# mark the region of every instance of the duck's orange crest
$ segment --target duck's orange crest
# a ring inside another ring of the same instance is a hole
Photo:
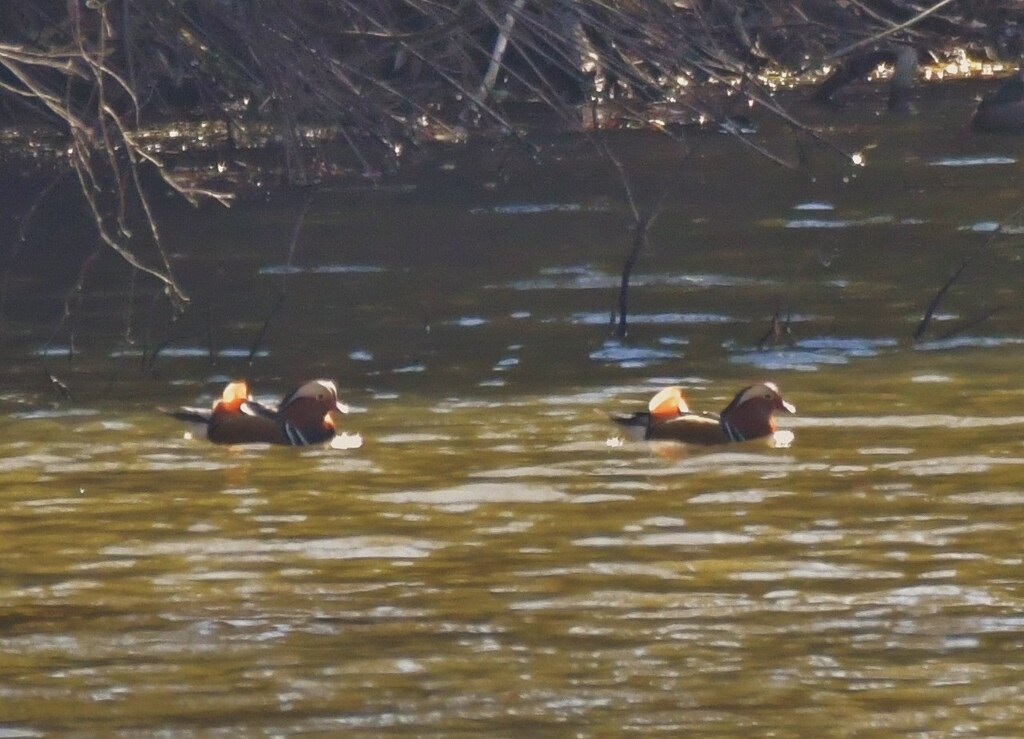
[[[242,380],[229,382],[222,394],[222,401],[228,403],[248,399],[249,395],[249,389],[246,381]]]
[[[659,420],[676,416],[689,411],[688,405],[682,395],[682,389],[677,386],[670,386],[659,391],[649,402],[648,409],[652,417]]]
[[[228,383],[222,393],[221,399],[214,404],[213,409],[215,411],[235,413],[240,411],[241,405],[250,399],[250,392],[246,381],[242,380],[237,380]]]

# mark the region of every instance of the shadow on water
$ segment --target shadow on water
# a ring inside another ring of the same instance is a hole
[[[845,120],[836,131],[865,151],[869,166],[855,169],[812,151],[807,173],[789,173],[741,153],[727,137],[701,137],[687,166],[672,171],[681,154],[659,138],[636,134],[613,140],[644,188],[653,191],[678,170],[633,279],[631,330],[626,342],[608,338],[629,220],[613,170],[577,141],[553,142],[502,180],[484,152],[456,151],[416,179],[387,188],[337,186],[316,191],[291,262],[287,247],[304,194],[275,193],[222,210],[163,204],[166,242],[194,305],[171,323],[145,284],[127,300],[125,272],[108,257],[99,260],[69,324],[48,344],[68,280],[46,287],[17,273],[7,284],[0,450],[0,562],[0,735],[153,731],[565,734],[816,733],[827,720],[849,732],[1013,734],[1024,718],[1020,693],[1022,445],[1019,223],[1002,221],[1022,202],[1020,141],[964,136],[965,110],[936,92],[916,118]],[[367,440],[357,451],[214,447],[189,438],[154,406],[209,403],[239,373],[250,376],[260,397],[275,398],[305,376],[334,376],[354,411],[342,424]],[[641,407],[661,386],[680,384],[694,408],[720,410],[744,383],[770,377],[801,410],[780,422],[796,437],[786,449],[760,442],[703,450],[622,443],[606,414]],[[995,224],[1006,228],[934,315],[934,334],[915,346],[909,339],[936,290]],[[50,212],[51,251],[22,256],[43,262],[82,240]],[[54,401],[42,364],[68,382],[74,401]],[[967,331],[938,337],[998,303],[1008,307]],[[284,296],[250,368],[247,355],[284,286]],[[788,329],[758,348],[773,315]]]

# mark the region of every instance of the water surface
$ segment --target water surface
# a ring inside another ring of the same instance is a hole
[[[170,324],[145,285],[127,301],[120,267],[101,262],[70,323],[53,332],[63,290],[19,277],[7,301],[0,411],[0,735],[484,735],[505,736],[925,734],[1015,735],[1024,721],[1022,693],[1024,458],[1019,236],[985,241],[1022,200],[1020,140],[968,137],[962,129],[971,100],[936,91],[905,121],[856,112],[826,121],[831,134],[866,152],[868,167],[855,168],[815,148],[801,174],[780,170],[719,136],[699,137],[692,159],[656,136],[616,137],[644,198],[667,196],[633,280],[631,332],[624,342],[609,336],[619,270],[630,243],[629,220],[614,173],[583,141],[559,141],[499,172],[489,152],[456,151],[405,187],[337,186],[316,191],[292,260],[288,243],[306,193],[276,194],[226,210],[165,205],[166,239],[195,306]],[[342,424],[366,440],[359,450],[218,448],[190,438],[156,407],[211,402],[227,379],[244,374],[270,399],[310,376],[336,377],[354,411]],[[760,441],[703,451],[622,442],[605,414],[639,406],[665,384],[682,384],[693,408],[721,409],[744,383],[774,379],[801,413],[781,422],[795,437],[784,449]],[[924,343],[909,340],[934,291],[980,244],[984,250],[944,302]],[[775,314],[790,328],[780,341],[757,346]],[[71,401],[54,394],[43,368],[68,383]],[[964,331],[956,329],[1000,302],[1007,307]],[[761,135],[778,147],[792,140],[768,127]],[[251,366],[246,359],[265,321],[268,327]]]

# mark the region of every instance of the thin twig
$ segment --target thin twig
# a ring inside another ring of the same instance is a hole
[[[618,172],[633,221],[631,228],[633,233],[632,245],[623,266],[621,274],[618,301],[618,321],[616,334],[621,339],[626,337],[628,326],[628,297],[631,275],[641,253],[647,245],[650,228],[663,206],[669,192],[667,188],[663,189],[659,199],[647,213],[642,212],[634,191],[632,181],[624,164],[614,153],[602,136],[597,136],[592,139],[598,147],[613,164]],[[685,153],[684,162],[692,154],[692,148]]]
[[[1005,233],[1001,225],[990,233],[987,238],[972,251],[939,289],[929,303],[912,337],[915,342],[920,340],[926,332],[935,312],[951,287],[956,283],[967,268],[981,252],[991,246],[995,240]],[[1013,221],[1024,212],[1024,205],[1014,211],[1001,222]],[[1001,306],[992,311],[990,315],[1002,309]],[[981,321],[972,321],[972,326]],[[989,316],[985,316],[980,320],[984,320]]]
[[[775,345],[785,337],[791,334],[790,320],[788,318],[783,322],[780,317],[780,313],[776,312],[772,317],[768,329],[765,334],[760,337],[756,344],[758,351],[763,351],[765,347],[768,343]]]
[[[314,195],[313,190],[308,190],[296,220],[291,237],[286,264],[282,275],[281,288],[278,296],[266,317],[251,347],[247,360],[249,366],[253,365],[255,358],[264,339],[272,319],[280,309],[285,299],[287,291],[288,278],[294,259],[300,234]]]
[[[993,316],[1006,308],[1004,304],[998,304],[993,307],[985,311],[971,319],[961,324],[950,329],[936,338],[940,341],[949,339],[955,336],[966,332],[983,323]]]
[[[43,370],[46,377],[52,389],[65,401],[71,401],[72,397],[68,385],[57,377],[44,365]]]
[[[920,340],[927,330],[935,312],[941,303],[949,289],[954,285],[964,272],[979,251],[975,250],[969,257],[965,258],[959,266],[938,290],[929,303],[925,311],[923,316],[913,334],[913,339],[915,342]]]
[[[633,237],[632,246],[624,264],[621,275],[618,305],[619,309],[618,316],[617,335],[619,339],[624,339],[627,333],[628,313],[628,295],[631,275],[641,253],[647,245],[649,230],[658,212],[662,199],[656,208],[649,213],[639,217],[633,225]]]
[[[841,57],[859,48],[869,45],[914,25],[943,7],[958,0],[941,0],[939,2],[921,12],[904,22],[894,25],[871,36],[843,47],[825,56],[821,61],[827,61]]]

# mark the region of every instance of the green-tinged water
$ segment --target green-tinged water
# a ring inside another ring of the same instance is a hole
[[[701,136],[689,161],[662,138],[622,135],[613,139],[647,204],[669,189],[634,275],[630,340],[609,341],[608,321],[630,237],[621,187],[584,141],[545,144],[537,161],[460,152],[405,187],[316,190],[290,263],[289,241],[306,193],[195,211],[166,205],[165,240],[193,306],[173,325],[144,317],[154,303],[142,281],[129,311],[118,266],[100,263],[76,315],[49,343],[62,290],[11,277],[8,284],[0,408],[0,736],[379,735],[432,736],[1016,736],[1024,722],[1024,392],[1019,233],[985,244],[991,223],[1020,228],[1008,215],[1024,201],[1024,139],[971,138],[963,128],[971,101],[955,88],[931,92],[912,119],[838,116],[829,136],[866,154],[868,167],[852,168],[812,145],[804,173],[782,171],[723,136]],[[358,449],[221,448],[193,439],[157,406],[209,404],[229,378],[244,375],[271,400],[308,377],[334,377],[353,410],[339,425],[365,439]],[[745,383],[773,379],[800,413],[780,421],[795,437],[788,447],[755,441],[706,451],[622,442],[606,413],[641,407],[660,386],[681,383],[693,408],[720,410]],[[965,257],[970,265],[941,304],[925,342],[909,340],[927,303]],[[789,321],[791,334],[758,351],[773,314]],[[71,401],[52,392],[43,368],[68,384]],[[759,140],[786,149],[792,138],[768,128]],[[270,316],[252,367],[244,358]]]

